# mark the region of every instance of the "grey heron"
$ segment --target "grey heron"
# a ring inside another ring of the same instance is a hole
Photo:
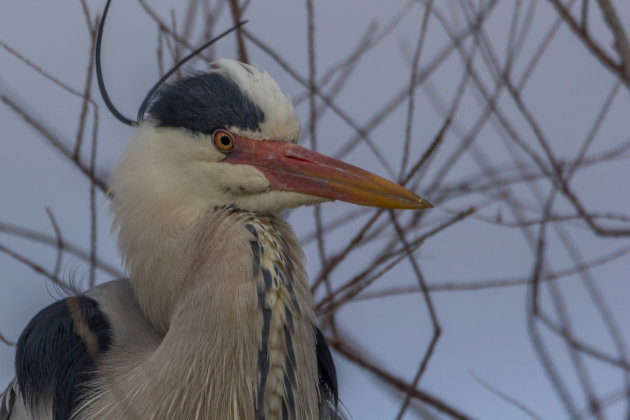
[[[301,127],[292,105],[269,74],[245,63],[224,59],[210,64],[210,70],[158,85],[141,106],[135,134],[116,167],[110,183],[114,226],[130,279],[110,281],[80,295],[55,302],[33,317],[20,337],[16,350],[16,377],[0,400],[0,420],[31,419],[339,419],[336,372],[330,350],[315,323],[315,315],[301,248],[290,226],[278,214],[281,210],[335,200],[376,207],[416,209],[429,208],[430,204],[409,190],[376,175],[296,145]],[[112,106],[104,89],[98,64],[99,87],[110,110],[124,122],[130,122]],[[99,30],[97,57],[109,0]]]

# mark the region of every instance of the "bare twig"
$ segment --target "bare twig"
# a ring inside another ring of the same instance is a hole
[[[630,44],[624,28],[618,16],[619,16],[615,8],[610,0],[597,0],[601,11],[615,39],[614,46],[618,53],[624,74],[626,80],[630,81]]]
[[[615,74],[619,76],[622,81],[630,88],[630,79],[624,62],[624,68],[622,65],[618,64],[606,53],[603,48],[596,43],[595,40],[586,33],[571,13],[568,7],[564,6],[560,0],[549,0],[556,8],[564,20],[573,31],[581,40],[584,46],[588,48],[599,60],[604,66]],[[627,45],[627,38],[625,42]]]
[[[481,385],[486,389],[500,398],[505,401],[512,405],[518,409],[523,413],[532,419],[537,420],[543,420],[534,411],[522,403],[500,391],[490,385],[473,372],[471,372],[471,376]]]
[[[54,270],[52,274],[56,278],[58,278],[62,261],[64,247],[64,243],[62,238],[60,229],[52,211],[47,206],[45,209],[53,227],[57,241],[57,257]]]
[[[57,248],[58,246],[58,238],[28,229],[0,222],[0,232],[12,235],[29,240],[37,242]],[[85,262],[91,262],[91,258],[90,254],[79,247],[64,241],[63,247],[65,252],[71,254]],[[117,278],[121,278],[125,276],[120,269],[97,258],[96,263],[96,267],[106,273]]]
[[[80,158],[74,159],[74,153],[67,146],[36,118],[29,113],[12,97],[0,91],[0,99],[16,113],[20,116],[42,136],[47,141],[58,150],[67,158],[72,161],[75,165],[88,179],[93,180],[95,185],[104,193],[107,195],[108,191],[106,183],[95,174],[93,174],[91,169],[82,162]]]
[[[456,409],[448,403],[443,401],[437,397],[418,389],[411,388],[406,382],[401,379],[396,377],[385,370],[379,367],[379,365],[368,361],[364,358],[359,356],[356,351],[353,351],[341,343],[336,343],[332,342],[332,347],[338,352],[349,360],[353,362],[376,375],[388,384],[395,387],[401,391],[410,394],[415,398],[429,405],[452,418],[463,420],[470,419],[470,417]]]
[[[11,249],[1,244],[0,245],[0,251],[19,262],[29,267],[34,271],[50,280],[53,284],[69,295],[77,295],[79,292],[74,286],[63,281],[56,277],[38,264],[30,259]]]
[[[416,44],[416,48],[412,62],[411,71],[411,79],[409,83],[408,106],[407,113],[407,117],[405,129],[405,137],[402,158],[401,168],[399,174],[399,179],[402,179],[404,173],[405,173],[408,162],[412,132],[412,128],[415,98],[415,90],[417,85],[416,81],[418,70],[418,66],[421,52],[428,26],[429,18],[433,4],[432,0],[430,0],[425,7],[419,38]]]
[[[237,47],[239,60],[245,63],[249,63],[249,61],[244,41],[242,27],[237,29],[236,33],[237,41]],[[241,13],[241,8],[238,3],[238,0],[229,0],[229,4],[231,13],[232,14],[233,24],[236,25],[242,21]]]
[[[432,322],[433,334],[421,361],[411,386],[414,390],[418,385],[420,380],[425,371],[431,357],[432,356],[442,331],[438,320],[436,311],[426,283],[415,258],[411,247],[399,223],[393,210],[390,210],[389,214],[398,236],[403,245],[407,257],[412,267],[417,279],[423,295],[425,304],[429,313]],[[409,406],[412,396],[411,392],[408,392],[397,416],[397,420],[401,420]]]

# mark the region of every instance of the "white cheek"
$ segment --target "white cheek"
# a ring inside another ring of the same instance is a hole
[[[216,181],[224,193],[231,194],[235,196],[241,196],[245,194],[256,194],[265,192],[269,190],[270,186],[269,182],[261,172],[252,166],[246,165],[231,164],[223,163],[221,170],[217,175]]]

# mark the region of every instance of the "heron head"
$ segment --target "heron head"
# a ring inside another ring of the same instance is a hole
[[[144,187],[158,191],[168,199],[176,196],[183,206],[188,202],[204,202],[209,206],[235,205],[243,209],[269,212],[331,200],[339,200],[376,207],[417,209],[431,207],[427,202],[415,194],[376,175],[296,145],[301,126],[291,103],[268,73],[238,61],[224,59],[211,64],[209,72],[191,75],[164,86],[158,91],[147,110],[147,117],[140,125],[139,132],[123,157],[115,175],[122,173],[130,180],[138,179],[151,172],[151,184]],[[120,176],[114,176],[113,193],[121,182]]]

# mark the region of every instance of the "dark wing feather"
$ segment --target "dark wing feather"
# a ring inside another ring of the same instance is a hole
[[[98,355],[108,350],[111,344],[112,334],[110,324],[95,300],[85,296],[79,296],[61,300],[52,304],[41,311],[31,320],[17,342],[15,363],[17,380],[22,398],[32,412],[38,412],[38,405],[52,400],[52,419],[57,420],[68,419],[85,391],[84,385],[95,376],[95,361],[87,348]],[[75,325],[75,319],[80,326]]]
[[[318,328],[314,326],[315,332],[317,359],[317,367],[319,374],[319,387],[322,398],[320,406],[320,411],[323,418],[328,418],[335,419],[344,417],[338,412],[339,396],[339,392],[337,388],[337,373],[333,359],[323,334]]]
[[[0,420],[8,420],[13,410],[14,405],[16,400],[16,382],[14,379],[8,386],[4,393],[0,395]]]

